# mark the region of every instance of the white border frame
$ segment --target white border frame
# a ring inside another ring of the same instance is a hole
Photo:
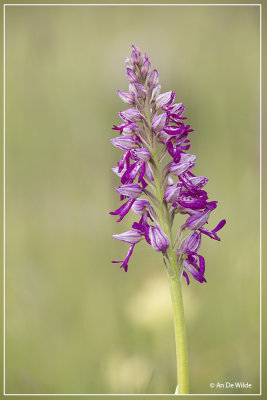
[[[39,6],[88,6],[103,7],[107,6],[111,7],[118,6],[135,6],[139,7],[146,6],[160,7],[173,6],[173,7],[180,6],[228,6],[243,6],[260,7],[260,69],[259,74],[260,82],[260,86],[259,90],[260,94],[260,163],[260,393],[246,393],[242,394],[238,393],[217,393],[195,394],[187,394],[182,396],[262,396],[262,223],[261,219],[262,211],[262,4],[194,4],[146,4],[130,3],[120,4],[116,3],[112,4],[65,4],[61,3],[55,4],[25,4],[8,4],[4,3],[3,6],[3,395],[6,396],[169,396],[174,394],[33,394],[5,393],[5,8],[15,6],[30,6],[34,7]]]

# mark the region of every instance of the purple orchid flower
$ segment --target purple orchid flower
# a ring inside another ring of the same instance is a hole
[[[111,170],[120,178],[121,184],[116,190],[120,195],[121,200],[127,200],[119,208],[110,214],[119,216],[118,223],[132,210],[135,214],[141,216],[140,221],[133,224],[130,231],[112,236],[117,239],[131,244],[124,261],[115,261],[122,263],[121,267],[126,271],[135,245],[143,238],[158,252],[162,253],[167,261],[170,257],[171,252],[175,251],[177,255],[177,271],[186,278],[188,284],[190,275],[199,282],[206,282],[205,274],[205,259],[198,253],[202,234],[219,242],[218,232],[222,229],[227,221],[223,220],[211,231],[206,228],[210,215],[217,207],[217,201],[209,201],[207,192],[203,188],[209,180],[204,176],[196,176],[191,172],[196,162],[196,156],[187,152],[190,147],[190,135],[193,131],[189,124],[185,122],[185,105],[181,102],[174,103],[176,94],[172,91],[160,93],[159,74],[156,69],[151,69],[151,63],[146,53],[142,54],[136,46],[132,46],[132,52],[130,57],[126,59],[126,76],[129,82],[129,92],[117,90],[122,101],[132,107],[118,113],[122,123],[113,126],[114,130],[119,131],[120,135],[110,140],[113,145],[123,151],[123,155],[117,166]],[[169,235],[175,214],[188,215],[185,223],[182,227],[182,231],[186,229],[192,232],[180,243],[172,241]],[[163,162],[167,153],[171,159],[165,166],[159,167]],[[156,154],[161,145],[161,152]]]

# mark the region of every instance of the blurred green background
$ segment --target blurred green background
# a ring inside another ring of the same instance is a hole
[[[120,181],[110,172],[121,154],[108,141],[115,135],[111,125],[120,121],[116,113],[125,108],[115,90],[127,90],[123,59],[130,54],[130,47],[133,42],[149,55],[152,63],[159,71],[163,91],[174,90],[187,108],[187,115],[193,128],[191,153],[198,155],[194,172],[209,177],[208,189],[210,200],[219,200],[219,207],[209,221],[212,227],[225,216],[227,224],[221,233],[221,243],[204,238],[201,250],[206,259],[208,284],[191,283],[184,291],[190,365],[191,393],[229,393],[229,389],[209,389],[209,382],[249,382],[254,386],[249,390],[233,389],[231,393],[259,393],[259,7],[6,7],[6,393],[174,393],[176,384],[174,335],[169,290],[161,256],[145,245],[137,245],[126,274],[110,261],[124,258],[128,246],[112,239],[112,234],[128,230],[134,217],[128,215],[119,225],[108,212],[119,207],[119,197],[115,190]]]

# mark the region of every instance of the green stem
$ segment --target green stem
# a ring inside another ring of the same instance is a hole
[[[168,278],[171,292],[171,296],[173,309],[174,324],[176,347],[177,373],[178,390],[178,394],[189,394],[189,385],[188,364],[187,345],[185,324],[183,304],[182,295],[182,289],[180,280],[178,275],[171,277],[168,273]]]
[[[167,255],[170,265],[170,269],[167,268],[169,282],[173,309],[174,325],[176,348],[177,374],[178,394],[189,394],[188,354],[187,353],[187,345],[185,323],[182,293],[182,288],[180,280],[180,272],[178,267],[176,250],[173,245],[169,215],[164,200],[164,194],[161,185],[161,180],[159,176],[160,172],[160,167],[158,158],[154,152],[153,154],[153,158],[159,173],[155,177],[155,194],[161,203],[158,212],[159,220],[161,227],[168,237],[169,237],[170,245],[167,251]]]

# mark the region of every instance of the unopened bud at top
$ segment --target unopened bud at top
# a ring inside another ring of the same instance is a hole
[[[146,77],[150,71],[151,65],[151,64],[148,58],[147,60],[145,60],[141,68],[141,73],[143,77]]]
[[[141,57],[141,53],[140,51],[136,46],[132,45],[133,49],[132,54],[131,52],[131,57],[133,65],[138,65],[140,63]]]

